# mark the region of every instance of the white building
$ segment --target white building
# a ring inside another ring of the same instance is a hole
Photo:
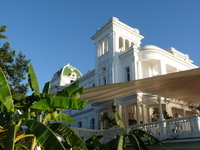
[[[153,45],[149,45],[141,46],[141,41],[144,37],[140,33],[138,29],[129,26],[123,23],[113,16],[104,26],[98,29],[91,39],[94,40],[96,53],[95,58],[95,66],[94,70],[89,71],[84,75],[82,76],[79,70],[73,67],[68,64],[60,70],[54,74],[51,84],[51,92],[56,92],[66,87],[78,78],[80,81],[80,87],[85,85],[85,88],[110,84],[135,80],[157,76],[182,71],[197,68],[187,54],[184,54],[172,47],[171,47],[166,50]],[[154,109],[159,107],[157,103],[160,103],[160,107],[168,113],[172,118],[185,117],[199,113],[198,104],[193,104],[193,108],[185,102],[176,99],[168,98],[164,98],[161,102],[156,95],[145,93],[133,93],[133,94],[118,98],[113,100],[102,102],[88,103],[86,108],[82,110],[67,110],[64,112],[71,116],[75,119],[75,123],[71,124],[72,127],[101,130],[109,127],[102,120],[102,114],[112,118],[111,106],[114,101],[117,104],[119,112],[123,121],[126,126],[137,125],[137,127],[142,126],[146,123],[150,123],[153,121],[152,117]]]

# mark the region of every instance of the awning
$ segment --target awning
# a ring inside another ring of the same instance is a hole
[[[157,95],[163,97],[172,98],[182,100],[193,103],[199,103],[200,105],[200,68],[196,68],[198,69],[195,69],[174,73],[147,78],[125,82],[118,83],[107,85],[88,88],[86,88],[84,93],[82,94],[80,98],[83,99],[88,100],[89,103],[98,102],[102,102],[112,100],[121,97],[136,93],[148,93]]]

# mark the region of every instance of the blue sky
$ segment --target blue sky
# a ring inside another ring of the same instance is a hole
[[[7,40],[0,40],[1,44],[7,41],[11,43],[11,48],[17,50],[17,52],[21,51],[25,54],[27,59],[31,59],[33,65],[39,81],[41,90],[42,90],[44,83],[51,80],[54,73],[62,67],[69,63],[80,70],[83,75],[89,70],[93,70],[94,66],[95,47],[94,43],[90,38],[95,32],[97,28],[99,28],[105,24],[111,17],[116,17],[121,21],[134,28],[139,29],[141,34],[146,37],[142,41],[142,45],[155,45],[164,49],[171,47],[174,47],[178,50],[188,55],[194,62],[194,64],[200,66],[200,50],[199,46],[200,40],[200,0],[1,0],[0,25],[8,25],[7,31],[5,34],[10,38]]]

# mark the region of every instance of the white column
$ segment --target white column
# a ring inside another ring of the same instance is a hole
[[[104,42],[102,42],[102,54],[104,54]]]
[[[136,109],[137,119],[137,123],[139,126],[140,122],[140,103],[138,103],[136,105]]]
[[[160,132],[161,140],[164,139],[165,139],[165,134],[166,134],[164,126],[164,120],[162,112],[161,99],[162,98],[158,96],[159,112],[159,118],[158,122],[159,120]]]
[[[146,115],[147,117],[146,112],[146,105],[144,104],[142,104],[142,120],[143,124],[146,123]]]
[[[166,74],[166,64],[162,61],[164,60],[159,60],[158,63],[158,74],[161,75]]]
[[[162,121],[164,120],[162,112],[163,112],[161,102],[161,97],[157,97],[159,98],[156,100],[158,100],[159,108],[159,120]]]
[[[103,112],[100,112],[100,130],[103,130],[103,121],[102,123]]]
[[[134,49],[134,55],[133,59],[134,59],[132,63],[132,69],[133,67],[132,72],[132,73],[134,76],[133,80],[135,80],[139,79],[138,74],[138,67],[137,63],[139,58],[138,55],[137,51],[138,50]]]
[[[133,114],[135,121],[137,118],[136,105],[133,105],[133,110],[134,116]]]
[[[143,75],[142,74],[142,62],[140,61],[138,61],[138,79],[142,79]]]
[[[123,37],[123,50],[125,50],[125,39]]]
[[[127,106],[123,106],[123,115],[122,113],[123,118],[123,122],[125,126],[128,126],[128,117],[127,110]]]

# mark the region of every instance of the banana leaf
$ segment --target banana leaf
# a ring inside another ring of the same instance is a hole
[[[86,100],[70,98],[68,97],[48,97],[50,98],[46,98],[39,101],[33,104],[30,108],[33,109],[48,110],[46,109],[54,108],[71,109],[83,109],[86,105],[87,101]]]
[[[33,67],[31,63],[28,67],[28,72],[27,70],[28,74],[28,80],[32,91],[34,91],[34,95],[38,95],[36,96],[40,97],[40,91],[38,81],[35,73]]]
[[[16,125],[14,124],[12,125],[8,128],[7,134],[6,132],[6,136],[3,140],[4,150],[14,150],[14,143],[16,132]]]
[[[2,103],[1,106],[1,111],[5,111],[3,110],[4,108],[5,107],[8,112],[14,112],[14,107],[12,97],[10,90],[10,88],[7,81],[6,77],[1,68],[0,69],[0,102]]]
[[[80,96],[80,94],[84,93],[84,87],[82,87],[74,91],[71,95],[72,98],[74,98],[78,99]]]
[[[74,119],[67,115],[63,113],[59,113],[57,111],[50,113],[46,114],[44,120],[43,118],[43,123],[45,123],[49,121],[56,122],[56,121],[60,121],[70,123],[74,123]]]
[[[147,132],[139,129],[134,129],[129,132],[129,133],[133,134],[139,137],[144,137],[148,139],[152,142],[158,145],[165,145],[161,142],[163,141],[161,141]]]
[[[57,92],[57,96],[60,96],[71,97],[71,94],[77,89],[79,85],[79,81],[77,81],[75,82],[68,87],[64,89],[61,91]]]
[[[92,138],[93,142],[93,146],[94,150],[102,150],[103,146],[99,141],[97,137],[98,136],[93,136]]]
[[[123,129],[124,133],[125,134],[126,134],[126,130],[123,122],[120,116],[119,115],[119,114],[115,105],[113,105],[112,108],[112,110],[114,114],[115,120],[118,126],[119,126]]]
[[[119,137],[117,150],[123,150],[124,148],[125,140],[124,139],[124,135],[118,135]]]
[[[49,128],[56,133],[62,136],[65,140],[71,147],[72,149],[77,150],[87,150],[87,149],[86,145],[84,141],[72,128],[65,124],[61,123],[54,123],[50,125],[49,124]]]
[[[26,145],[21,144],[15,144],[15,150],[28,150],[30,149],[25,146]]]
[[[117,137],[108,142],[103,148],[102,150],[110,150],[117,149],[118,145],[119,137],[118,135]]]
[[[134,147],[136,150],[141,150],[140,144],[137,137],[133,134],[128,134],[128,138],[130,142]]]
[[[50,82],[46,82],[43,89],[42,93],[50,93]]]
[[[48,150],[65,150],[64,146],[62,144],[55,135],[51,129],[47,126],[35,120],[28,120],[26,121],[25,121],[24,125],[26,125],[29,129],[31,132],[31,134],[34,134],[38,142],[41,146],[43,149]]]

